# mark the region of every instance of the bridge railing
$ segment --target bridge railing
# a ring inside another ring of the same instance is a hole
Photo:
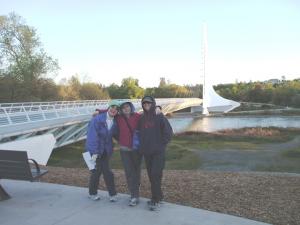
[[[63,106],[67,106],[82,105],[86,105],[84,106],[91,105],[100,104],[104,102],[105,103],[107,103],[107,100],[85,100],[81,101],[60,101],[42,102],[26,102],[8,103],[0,103],[0,108],[7,108],[20,107],[24,106],[28,107],[33,106],[31,107],[38,106],[52,106],[54,105],[58,107]]]
[[[57,102],[35,102],[13,103],[2,103],[0,107],[0,126],[3,126],[33,122],[62,118],[71,117],[82,115],[90,114],[97,108],[103,108],[107,106],[107,101],[103,100],[95,101],[91,101],[79,101]]]
[[[64,101],[42,102],[33,102],[11,103],[0,103],[0,127],[18,124],[48,120],[85,115],[90,115],[94,112],[96,108],[103,109],[107,108],[108,104],[108,100],[87,100],[83,101]],[[158,105],[163,106],[169,104],[180,104],[186,101],[196,101],[199,99],[187,98],[163,98],[159,99],[156,99]],[[135,106],[137,110],[141,109],[140,99],[120,99],[120,101],[131,101]]]

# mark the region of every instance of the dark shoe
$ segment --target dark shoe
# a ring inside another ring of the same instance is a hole
[[[162,201],[161,199],[158,203],[161,205],[164,203],[163,199]],[[148,205],[154,200],[148,200],[147,202],[147,206]]]
[[[118,198],[117,194],[109,197],[110,202],[117,202],[118,200]]]
[[[149,200],[149,204],[147,201],[150,212],[151,211],[157,211],[159,209],[160,205],[158,202],[150,201]]]

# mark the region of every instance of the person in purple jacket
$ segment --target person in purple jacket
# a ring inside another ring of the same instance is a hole
[[[97,194],[100,176],[103,173],[105,183],[110,197],[110,201],[113,202],[117,201],[117,194],[114,181],[114,176],[109,166],[109,161],[113,151],[113,144],[112,139],[116,131],[116,122],[114,118],[117,114],[119,105],[118,101],[113,100],[109,103],[109,107],[107,111],[100,113],[92,118],[88,126],[87,137],[85,146],[87,151],[90,152],[93,161],[96,163],[95,168],[91,172],[89,183],[89,197],[93,200],[99,200],[100,196]]]

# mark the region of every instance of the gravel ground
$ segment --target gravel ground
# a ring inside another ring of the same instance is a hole
[[[245,172],[241,173],[227,172],[196,171],[172,170],[165,170],[163,181],[163,188],[165,196],[165,201],[190,206],[213,211],[244,217],[277,225],[300,225],[300,175],[295,174],[269,173],[254,173]],[[89,171],[86,169],[53,167],[48,167],[49,173],[42,178],[42,181],[77,186],[86,187],[88,182]],[[117,190],[122,193],[127,193],[126,181],[122,170],[114,170]],[[149,184],[145,171],[143,171],[142,176],[141,196],[146,197],[150,197]],[[100,189],[105,189],[103,180],[100,181]]]

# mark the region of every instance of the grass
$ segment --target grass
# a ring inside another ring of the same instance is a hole
[[[282,152],[282,156],[287,158],[296,160],[300,160],[300,146],[297,148],[286,150]],[[300,162],[299,163],[300,165]]]
[[[187,145],[176,142],[176,140],[173,140],[168,146],[166,152],[166,169],[171,169],[175,170],[178,169],[182,169],[186,170],[195,169],[199,168],[199,167],[201,163],[199,158],[192,150],[191,146],[186,147]]]
[[[188,148],[184,147],[184,145],[176,144],[176,142],[171,142],[168,146],[166,152],[166,169],[196,169],[200,166],[200,161],[198,157]],[[84,141],[82,141],[77,143],[59,148],[54,151],[51,155],[50,159],[48,163],[49,166],[57,166],[71,168],[82,168],[86,167],[85,163],[82,157],[82,153],[84,150]],[[116,146],[115,151],[110,162],[111,168],[116,169],[121,169],[123,168],[119,152],[119,148],[120,147]],[[142,168],[145,168],[144,164]]]
[[[87,167],[83,159],[82,154],[84,150],[85,141],[81,141],[76,143],[59,148],[55,149],[51,155],[51,156],[48,163],[49,166],[56,166],[70,168],[83,168]],[[111,161],[110,160],[111,166],[111,167],[115,169],[119,169],[123,168],[122,165],[119,152],[119,148],[118,145],[115,149],[116,151],[113,155]]]
[[[57,166],[71,168],[83,168],[86,166],[84,161],[82,155],[84,148],[84,141],[81,141],[76,143],[58,148],[53,151],[48,162],[49,167],[50,166]]]
[[[191,170],[199,168],[201,165],[201,158],[197,155],[195,151],[208,150],[237,149],[242,150],[251,149],[255,150],[260,148],[261,144],[286,142],[294,138],[295,136],[300,134],[298,129],[263,128],[244,128],[246,129],[232,130],[227,130],[216,133],[197,133],[191,132],[175,135],[171,142],[169,144],[166,151],[166,169]],[[82,168],[86,167],[81,155],[84,150],[84,141],[82,141],[77,143],[59,148],[54,151],[51,156],[48,165],[73,168]],[[259,171],[285,171],[300,172],[300,147],[295,149],[283,151],[278,159],[272,159],[266,166],[255,169]],[[119,148],[117,145],[111,160],[111,167],[115,169],[121,169],[123,168],[119,152]]]

